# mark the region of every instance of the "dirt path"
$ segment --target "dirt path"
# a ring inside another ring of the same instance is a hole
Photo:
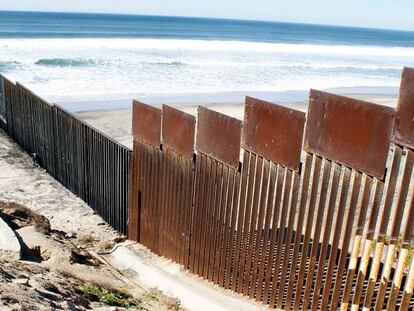
[[[100,260],[98,253],[110,249],[124,238],[112,229],[82,201],[42,170],[6,136],[0,130],[0,215],[16,233],[23,247],[22,260],[15,260],[0,256],[0,310],[112,310],[128,308],[142,310],[180,310],[180,301],[168,297],[158,290],[147,288],[124,276]]]

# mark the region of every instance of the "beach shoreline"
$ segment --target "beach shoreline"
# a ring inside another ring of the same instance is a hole
[[[269,92],[271,91],[240,91],[185,93],[167,94],[139,94],[135,95],[129,94],[115,98],[99,99],[95,96],[74,98],[73,99],[54,97],[46,98],[49,102],[58,104],[67,110],[73,112],[78,112],[102,110],[112,110],[117,109],[130,108],[133,99],[158,107],[166,103],[174,103],[181,106],[207,105],[205,106],[226,104],[227,105],[243,103],[246,96],[253,97],[272,102],[289,105],[296,102],[299,106],[299,110],[307,109],[302,104],[307,101],[309,90],[293,90]],[[320,89],[327,92],[349,96],[353,96],[365,98],[369,101],[373,99],[387,103],[387,99],[396,97],[398,93],[398,87],[375,87],[360,86],[356,87],[342,87],[336,88]]]

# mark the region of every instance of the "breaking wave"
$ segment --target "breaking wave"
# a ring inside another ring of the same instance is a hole
[[[43,58],[38,60],[33,64],[46,66],[67,67],[75,67],[92,66],[97,64],[95,60],[89,59],[84,59],[58,58]]]

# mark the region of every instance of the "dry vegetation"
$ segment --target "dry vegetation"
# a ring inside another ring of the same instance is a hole
[[[92,236],[84,235],[68,234],[64,232],[51,229],[48,219],[19,204],[0,201],[0,215],[15,231],[20,239],[23,246],[23,260],[18,261],[0,257],[0,310],[41,310],[85,310],[90,309],[107,310],[122,309],[153,310],[180,310],[180,304],[178,300],[166,296],[161,292],[155,289],[145,290],[116,275],[111,267],[107,266],[89,251],[89,249],[110,249],[118,240],[97,242]]]

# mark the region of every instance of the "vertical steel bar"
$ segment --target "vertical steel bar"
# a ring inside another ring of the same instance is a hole
[[[387,188],[383,210],[379,226],[378,240],[375,246],[375,252],[371,266],[364,304],[364,310],[371,309],[376,283],[378,277],[383,250],[385,242],[392,206],[399,173],[402,153],[402,148],[394,144],[394,151],[390,175]],[[353,301],[353,308],[358,308],[360,301],[357,299]]]
[[[252,260],[247,262],[252,264],[252,273],[249,281],[251,290],[249,294],[250,298],[254,298],[257,290],[256,286],[258,282],[257,278],[258,274],[260,254],[263,256],[265,246],[264,241],[264,234],[266,234],[264,231],[264,218],[266,210],[267,196],[268,198],[269,193],[268,189],[270,177],[269,175],[270,169],[270,161],[264,159],[263,168],[263,177],[262,184],[260,192],[260,196],[257,226],[255,239],[254,243],[255,247],[254,252],[252,255]]]
[[[356,214],[357,204],[359,199],[362,174],[360,172],[354,171],[353,183],[350,201],[347,214],[346,223],[344,228],[340,228],[343,234],[341,246],[339,250],[340,251],[339,260],[337,264],[337,269],[333,291],[333,293],[330,304],[332,308],[337,308],[338,301],[340,293],[344,270],[350,242],[355,214]],[[328,288],[330,288],[330,282],[328,282]],[[327,287],[324,288],[327,290]]]
[[[272,275],[274,271],[276,240],[278,233],[278,227],[281,207],[283,203],[282,198],[283,191],[279,191],[271,195],[275,197],[274,201],[275,203],[273,211],[273,216],[270,229],[270,245],[269,252],[267,258],[267,262],[265,276],[265,282],[263,292],[263,300],[265,303],[269,303],[271,292],[271,283]],[[277,186],[275,190],[280,189],[284,189],[285,183],[285,169],[278,165],[278,169]]]
[[[414,152],[407,148],[406,152],[406,156],[402,178],[401,182],[401,186],[397,202],[395,213],[391,230],[390,241],[389,245],[386,259],[382,273],[381,281],[380,286],[378,291],[377,300],[375,306],[375,310],[381,310],[384,304],[385,297],[387,288],[388,288],[394,256],[397,250],[397,244],[399,236],[402,219],[407,196],[408,192],[408,189],[412,173],[414,158]]]
[[[258,301],[262,300],[263,293],[266,273],[267,269],[267,264],[266,260],[269,258],[268,247],[270,236],[272,218],[274,209],[277,204],[275,201],[275,193],[282,193],[283,180],[281,176],[278,176],[279,172],[277,164],[270,162],[269,183],[268,189],[266,195],[265,218],[263,234],[262,250],[260,258],[259,268],[258,275],[257,290],[256,299]],[[279,199],[277,197],[276,201]]]
[[[323,291],[321,305],[320,309],[326,309],[328,304],[328,300],[330,295],[331,286],[331,282],[333,275],[337,257],[338,247],[341,231],[342,224],[347,202],[348,196],[348,191],[350,183],[351,173],[351,169],[345,167],[341,192],[340,200],[338,210],[336,217],[334,229],[334,234],[332,238],[332,242],[329,254],[329,261],[328,266],[326,271],[325,284]]]
[[[270,300],[270,305],[274,306],[276,302],[276,292],[279,288],[281,277],[279,278],[280,273],[283,273],[282,269],[283,269],[281,261],[282,259],[283,252],[289,251],[286,244],[283,250],[283,245],[285,237],[285,230],[287,218],[288,211],[290,204],[290,199],[292,179],[292,170],[285,168],[285,180],[284,185],[282,202],[283,202],[281,214],[280,219],[280,224],[278,230],[277,245],[276,247],[277,251],[276,256],[276,260],[274,266],[274,275],[272,280]]]
[[[289,280],[287,279],[289,272],[288,265],[290,264],[291,258],[291,249],[293,238],[293,234],[296,215],[296,208],[298,204],[299,189],[300,183],[300,174],[296,173],[293,173],[293,182],[291,200],[289,207],[289,218],[286,233],[285,250],[283,258],[281,278],[280,278],[276,308],[281,309],[283,306],[283,300],[285,292],[286,282]]]
[[[249,223],[248,235],[248,241],[246,245],[246,263],[242,279],[243,279],[243,294],[248,295],[250,290],[249,283],[250,278],[252,273],[251,268],[252,258],[255,245],[254,240],[258,233],[256,227],[257,223],[258,209],[260,202],[260,193],[262,184],[263,168],[263,158],[258,155],[257,159],[255,176],[253,176],[254,180],[254,187],[252,199],[251,204],[252,204],[251,211],[251,215]]]
[[[372,247],[375,233],[377,219],[382,198],[384,182],[377,179],[373,203],[372,201],[371,211],[366,237],[366,239],[362,256],[357,277],[354,296],[352,302],[351,310],[358,310],[359,306],[363,289],[363,286],[367,272]]]
[[[313,169],[313,173],[311,187],[311,193],[309,202],[307,206],[307,220],[302,244],[301,253],[301,257],[296,284],[296,292],[294,302],[294,309],[299,308],[301,301],[303,288],[302,287],[306,272],[306,267],[308,260],[308,254],[310,246],[310,241],[313,225],[315,215],[315,211],[317,196],[319,189],[321,170],[321,164],[322,160],[319,156],[314,156],[315,162]],[[323,189],[321,191],[322,204],[319,206],[322,211],[324,208],[324,201],[326,197],[326,190],[327,184],[326,179],[329,178],[331,162],[329,161],[324,161],[324,170],[322,180],[322,185]],[[314,243],[318,243],[318,241],[313,241]],[[293,273],[296,273],[296,270],[293,270]],[[324,215],[321,212],[320,215]],[[323,182],[325,181],[325,185]]]
[[[327,257],[330,237],[331,235],[331,231],[338,194],[338,190],[341,176],[341,166],[334,162],[333,165],[333,169],[334,171],[332,179],[332,186],[329,197],[326,219],[326,223],[323,229],[323,236],[320,251],[317,271],[316,276],[315,284],[313,288],[313,295],[311,307],[312,310],[316,310],[318,306],[321,287],[322,287],[322,282],[325,264]],[[310,294],[312,286],[313,278],[308,277],[306,284],[306,288],[304,298],[304,302],[307,302],[307,298]],[[348,189],[343,187],[343,191]]]
[[[234,257],[233,267],[232,288],[233,292],[238,290],[238,285],[239,269],[241,253],[241,245],[243,237],[243,226],[244,216],[246,208],[246,199],[247,191],[240,191],[240,204],[238,214],[236,234],[235,241],[235,249],[233,259]],[[243,168],[241,176],[241,189],[246,189],[248,182],[248,177],[251,168],[254,164],[254,159],[252,159],[252,155],[249,151],[244,151],[243,162]]]
[[[226,220],[226,213],[228,213],[229,187],[230,180],[229,179],[229,173],[230,167],[224,165],[223,170],[223,174],[221,192],[221,196],[220,205],[221,207],[220,212],[218,215],[216,232],[214,246],[215,244],[214,253],[213,272],[213,277],[212,281],[217,284],[220,284],[220,265],[222,261],[221,259],[224,255],[223,244],[224,237],[224,233],[228,224]]]
[[[347,269],[347,274],[345,284],[344,292],[341,305],[341,310],[347,310],[348,308],[355,273],[357,266],[360,249],[362,241],[366,217],[367,212],[371,193],[373,179],[369,176],[365,175],[364,187],[361,205],[354,239],[351,254],[350,260]]]
[[[199,268],[200,270],[200,276],[207,280],[207,271],[208,251],[208,247],[210,240],[210,234],[211,220],[214,207],[215,191],[218,169],[219,163],[215,159],[208,157],[207,161],[210,162],[210,169],[209,173],[210,181],[209,179],[207,198],[207,203],[203,219],[203,236],[201,241],[201,245],[202,251],[200,255],[200,259],[201,259]]]
[[[354,171],[353,183],[352,186],[350,202],[349,202],[347,219],[345,228],[342,227],[345,211],[343,208],[338,214],[337,221],[336,219],[334,234],[331,251],[329,259],[328,273],[331,275],[326,277],[322,300],[322,309],[326,309],[329,303],[329,298],[331,294],[332,280],[332,276],[335,265],[337,268],[333,298],[335,298],[338,289],[336,284],[338,284],[343,270],[344,260],[348,251],[349,236],[352,229],[352,224],[354,217],[359,195],[361,182],[361,172]],[[337,262],[338,248],[343,230],[345,231],[342,243],[342,248],[340,251],[340,259],[338,264]],[[331,308],[336,308],[332,304],[333,300],[331,297]]]
[[[314,277],[314,270],[316,263],[317,259],[317,255],[320,245],[320,235],[322,230],[318,227],[322,224],[325,212],[326,206],[326,200],[328,196],[328,189],[331,171],[332,162],[324,158],[323,172],[319,200],[317,203],[317,210],[316,223],[311,227],[315,227],[313,237],[311,237],[312,243],[310,251],[309,265],[307,273],[305,274],[306,263],[303,263],[301,268],[302,272],[301,271],[299,275],[300,283],[297,288],[296,304],[299,304],[301,295],[303,278],[306,277],[306,281],[304,289],[302,304],[304,309],[308,309],[308,299],[309,295],[307,292],[307,285],[311,284]],[[302,252],[302,254],[306,254],[308,252]],[[302,257],[302,260],[306,257]],[[307,282],[309,279],[309,283]]]
[[[410,248],[413,237],[414,229],[414,193],[412,192],[410,197],[409,204],[406,205],[406,209],[408,209],[405,222],[402,229],[402,244],[401,249],[399,253],[398,259],[397,266],[395,271],[389,299],[388,298],[387,309],[388,310],[394,311],[396,306],[398,297],[401,287],[406,263],[410,255]],[[410,148],[408,152],[412,152]]]
[[[237,292],[241,293],[243,290],[244,270],[246,262],[246,256],[249,240],[249,227],[251,220],[252,207],[252,203],[254,192],[254,187],[255,175],[258,170],[258,165],[259,157],[252,153],[250,153],[250,161],[249,174],[247,177],[247,189],[245,207],[245,212],[243,222],[243,230],[242,234],[240,260],[238,272],[237,287]]]
[[[240,210],[237,209],[239,205],[240,185],[240,172],[233,170],[230,171],[233,173],[233,184],[231,204],[231,222],[230,227],[228,248],[226,258],[225,269],[224,267],[225,274],[224,285],[225,283],[225,288],[229,289],[235,282],[235,262],[237,257],[234,257],[235,252],[236,230],[238,225],[237,221]],[[243,165],[247,165],[247,163],[243,161]]]
[[[289,282],[286,297],[286,308],[289,309],[291,308],[292,299],[294,288],[296,276],[296,269],[297,263],[299,259],[299,250],[301,243],[302,231],[308,195],[310,178],[312,166],[312,155],[306,152],[305,165],[305,169],[303,177],[302,186],[301,196],[299,205],[298,218],[296,227],[296,231],[294,237],[294,246],[292,258],[291,263],[291,268],[289,276]]]
[[[229,168],[228,169],[228,185],[226,195],[226,211],[224,217],[223,223],[224,231],[223,235],[222,254],[220,258],[219,278],[218,283],[221,287],[226,287],[225,281],[229,278],[229,269],[226,268],[227,258],[231,256],[230,236],[233,234],[231,230],[231,219],[232,215],[238,211],[232,207],[232,197],[234,182],[235,171]]]
[[[402,301],[401,302],[400,311],[405,311],[409,310],[410,304],[411,299],[413,295],[414,283],[414,257],[412,257],[410,266],[405,285],[403,295]]]
[[[199,233],[199,228],[200,208],[199,210],[200,202],[200,198],[202,193],[201,189],[203,182],[204,177],[202,168],[203,157],[199,152],[196,159],[195,176],[194,204],[193,217],[192,223],[190,258],[190,265],[189,269],[191,273],[196,273],[196,255],[198,252],[198,245],[197,240]]]

